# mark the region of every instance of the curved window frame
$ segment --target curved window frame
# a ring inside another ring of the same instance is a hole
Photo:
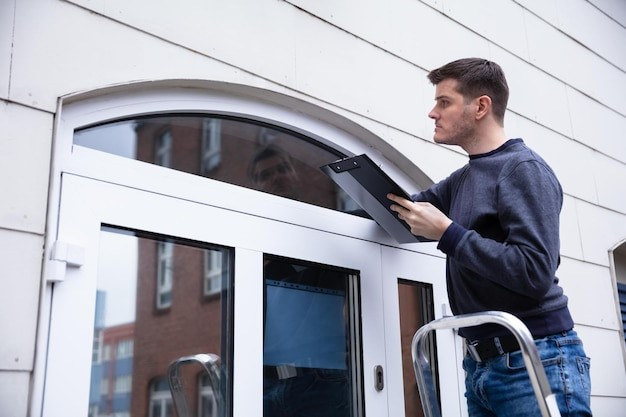
[[[296,108],[285,107],[293,104],[293,97],[284,97],[285,105],[259,99],[252,94],[248,97],[217,90],[202,88],[153,87],[145,90],[133,85],[96,95],[92,92],[89,97],[79,95],[61,100],[57,121],[54,151],[55,163],[51,186],[51,198],[58,194],[61,172],[73,173],[91,178],[228,209],[247,213],[316,229],[395,246],[398,244],[372,220],[367,219],[296,201],[278,201],[276,196],[217,181],[180,172],[166,172],[160,167],[73,145],[74,132],[83,128],[125,119],[154,115],[189,114],[212,114],[251,120],[295,132],[348,156],[366,153],[405,189],[418,191],[417,184],[373,147],[355,134],[366,134],[371,144],[373,135],[353,122],[335,115],[324,120],[319,114],[330,114],[328,111],[305,104],[312,114],[307,114]],[[56,217],[55,203],[49,213],[49,224],[53,225]],[[241,202],[254,202],[243,206]],[[267,92],[275,99],[276,94]]]

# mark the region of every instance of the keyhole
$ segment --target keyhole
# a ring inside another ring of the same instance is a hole
[[[378,391],[382,391],[384,387],[384,381],[383,368],[381,365],[377,365],[374,370],[375,372],[375,389]]]

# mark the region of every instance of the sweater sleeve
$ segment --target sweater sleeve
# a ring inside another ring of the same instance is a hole
[[[562,191],[559,183],[551,170],[539,161],[532,160],[519,163],[498,179],[496,201],[499,222],[505,233],[504,241],[500,242],[480,236],[477,232],[456,226],[447,231],[442,238],[439,247],[460,266],[471,270],[476,274],[510,290],[533,299],[541,299],[550,288],[555,279],[555,273],[559,263],[559,216],[562,203]]]

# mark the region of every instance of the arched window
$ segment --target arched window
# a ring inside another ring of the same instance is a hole
[[[74,136],[74,144],[197,175],[327,208],[363,215],[357,204],[332,182],[318,167],[346,156],[303,135],[286,129],[247,119],[214,115],[182,114],[166,115],[155,115],[111,122],[78,130]]]

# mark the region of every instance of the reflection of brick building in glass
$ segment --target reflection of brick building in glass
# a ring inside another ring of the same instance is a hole
[[[338,190],[334,183],[323,174],[319,167],[337,159],[337,155],[292,133],[267,127],[244,120],[195,116],[165,116],[146,119],[137,122],[135,129],[137,137],[136,148],[136,159],[182,171],[249,188],[259,189],[248,174],[249,163],[257,152],[270,143],[276,146],[290,156],[298,178],[299,200],[316,205],[334,209],[343,204],[347,198]]]
[[[222,337],[222,329],[228,324],[224,321],[226,302],[221,302],[227,292],[222,293],[222,285],[225,289],[229,280],[229,253],[216,248],[205,249],[178,243],[157,241],[143,238],[139,240],[139,254],[135,346],[136,355],[134,368],[132,416],[147,416],[147,406],[153,410],[151,416],[170,416],[171,401],[166,381],[168,365],[177,358],[198,353],[215,353],[223,359],[224,365],[228,367],[228,349]],[[197,415],[197,400],[200,396],[199,389],[199,368],[195,368],[184,384],[191,413]],[[213,268],[207,268],[207,263],[213,263]],[[216,271],[219,266],[219,274],[211,273]]]
[[[200,353],[214,353],[220,356],[224,367],[230,367],[228,339],[224,333],[233,324],[226,320],[228,288],[231,271],[231,253],[227,248],[198,246],[190,242],[176,242],[140,236],[138,247],[138,272],[135,335],[135,352],[132,411],[133,416],[163,417],[171,415],[171,403],[167,383],[167,366],[179,357]],[[249,161],[270,141],[289,154],[298,176],[300,193],[298,199],[314,204],[334,208],[338,201],[336,186],[318,169],[321,165],[335,160],[338,156],[288,133],[243,121],[192,116],[167,116],[140,120],[135,123],[136,141],[136,159],[182,171],[254,189],[255,183],[248,173]],[[199,369],[189,369],[184,383],[190,411],[194,415],[209,415],[207,408],[211,408],[210,393],[203,389]]]
[[[98,291],[96,315],[96,329],[94,335],[94,342],[89,416],[129,416],[131,401],[131,389],[133,377],[133,356],[134,334],[134,323],[129,323],[102,328],[105,294]]]

